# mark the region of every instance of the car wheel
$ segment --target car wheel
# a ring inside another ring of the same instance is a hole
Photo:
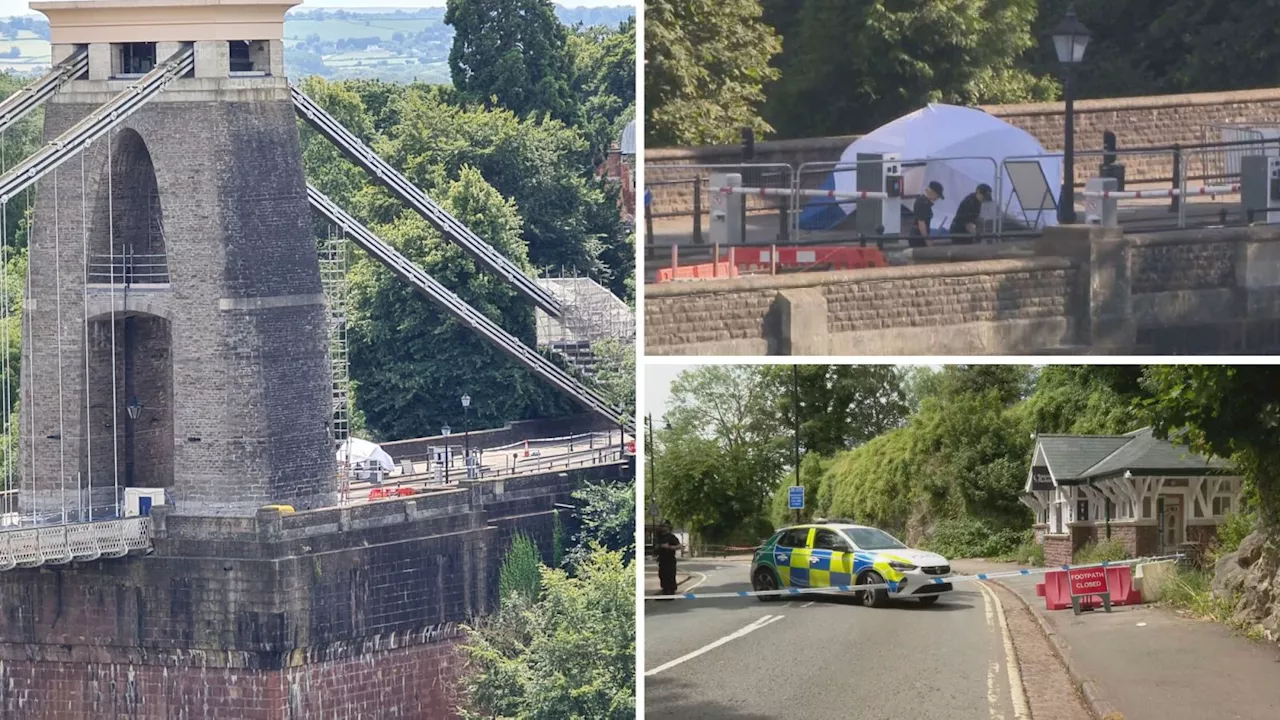
[[[769,591],[778,589],[778,582],[772,571],[763,567],[756,570],[753,576],[752,581],[753,590],[758,591]],[[768,596],[757,596],[760,601],[765,602],[773,601],[777,600],[779,596],[773,595]]]
[[[888,591],[882,588],[881,589],[861,591],[861,602],[866,607],[880,608],[885,606],[888,602]],[[858,585],[881,585],[885,584],[883,577],[878,573],[874,571],[869,571],[859,578]]]
[[[930,606],[934,604],[938,601],[939,597],[936,595],[931,595],[919,598],[919,601],[922,606]]]

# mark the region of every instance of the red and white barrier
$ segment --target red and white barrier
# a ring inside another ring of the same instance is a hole
[[[741,187],[726,186],[718,188],[718,192],[725,194],[734,194],[751,195],[764,197],[773,196],[790,196],[813,197],[844,200],[869,199],[889,199],[889,195],[884,192],[865,191],[857,192],[839,192],[831,190]]]
[[[1166,198],[1181,196],[1198,196],[1228,194],[1240,192],[1240,185],[1223,185],[1221,186],[1210,186],[1188,187],[1185,192],[1177,188],[1154,190],[1122,191],[1086,191],[1083,197],[1090,198],[1117,199]]]

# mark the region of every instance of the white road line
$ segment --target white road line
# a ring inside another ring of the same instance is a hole
[[[643,673],[647,677],[655,675],[708,652],[733,640],[744,636],[767,625],[782,619],[782,615],[767,615],[746,626],[699,649]]]
[[[997,689],[997,678],[999,674],[999,662],[993,661],[989,663],[987,680],[988,688],[988,698],[989,708],[992,720],[1005,720],[1002,712],[1000,709],[1000,702],[999,693]]]
[[[702,579],[682,590],[678,590],[678,592],[685,593],[692,591],[693,589],[706,582],[708,578],[704,573],[690,571],[690,575],[699,575]]]
[[[998,596],[983,581],[977,583],[984,595],[984,600],[989,597],[989,604],[993,604],[998,617],[1006,658],[1006,665],[1011,695],[1012,704],[1016,720],[1030,720],[1030,713],[1026,696],[1016,655],[1008,628],[1002,604]],[[990,608],[988,604],[988,613]]]
[[[802,609],[807,608],[812,606],[817,601],[810,601],[799,607]]]

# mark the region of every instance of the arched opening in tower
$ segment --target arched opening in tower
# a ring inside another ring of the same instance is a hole
[[[119,132],[113,141],[110,168],[100,182],[92,239],[93,247],[89,282],[94,284],[139,285],[165,284],[169,281],[162,205],[154,165],[143,138],[135,130],[127,129]]]
[[[85,459],[89,470],[81,480],[87,485],[90,477],[94,488],[92,505],[97,508],[112,506],[114,486],[153,488],[172,486],[174,474],[174,410],[171,324],[168,319],[143,313],[117,313],[98,316],[90,320],[89,351],[88,455]]]

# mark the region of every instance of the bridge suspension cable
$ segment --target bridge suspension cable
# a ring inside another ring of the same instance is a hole
[[[83,75],[88,69],[88,49],[81,49],[56,65],[45,75],[17,91],[0,103],[0,132],[4,131],[40,105],[57,91],[62,85]]]
[[[634,419],[627,417],[604,398],[515,337],[459,297],[391,246],[383,241],[315,188],[308,185],[308,198],[317,213],[338,227],[360,247],[425,296],[466,325],[478,331],[483,338],[586,407],[629,431],[634,433]]]
[[[72,126],[62,134],[0,177],[0,202],[5,202],[86,148],[91,142],[109,131],[142,107],[173,80],[184,75],[194,67],[194,50],[189,46],[176,53],[96,110]]]
[[[345,155],[423,217],[448,239],[458,245],[478,262],[508,282],[551,316],[559,318],[562,314],[561,304],[556,297],[527,275],[516,265],[431,199],[298,88],[290,86],[296,112],[301,119],[332,143]]]

